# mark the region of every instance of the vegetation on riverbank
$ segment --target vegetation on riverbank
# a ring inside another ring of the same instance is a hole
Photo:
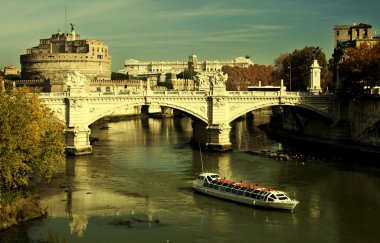
[[[46,208],[42,206],[37,196],[30,192],[26,192],[17,190],[13,190],[11,191],[2,191],[0,197],[0,230],[6,229],[12,226],[28,220],[45,217],[47,213]]]
[[[15,88],[11,87],[5,90],[0,89],[0,136],[0,229],[4,229],[20,222],[46,215],[46,210],[41,206],[37,196],[33,194],[32,188],[37,183],[44,180],[49,180],[57,168],[57,165],[65,161],[65,156],[64,152],[65,146],[62,137],[64,126],[58,119],[54,117],[52,112],[41,104],[37,94],[31,94],[27,88]]]

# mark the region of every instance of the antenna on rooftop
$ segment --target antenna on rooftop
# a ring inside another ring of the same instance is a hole
[[[67,32],[67,0],[65,0],[65,17],[64,30],[66,34]]]

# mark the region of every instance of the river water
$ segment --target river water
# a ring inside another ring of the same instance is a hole
[[[67,158],[66,165],[62,166],[51,182],[40,188],[42,201],[48,207],[49,215],[46,219],[40,220],[0,233],[0,242],[38,242],[42,240],[53,239],[57,242],[324,242],[379,242],[378,231],[380,213],[380,168],[368,165],[325,159],[280,161],[246,152],[267,150],[274,151],[292,147],[269,139],[257,126],[269,121],[269,114],[264,111],[255,113],[254,119],[241,119],[232,124],[233,151],[225,153],[200,152],[191,148],[188,142],[192,136],[191,120],[185,117],[161,119],[145,118],[106,124],[93,129],[91,134],[100,140],[93,145],[93,155]],[[253,208],[195,193],[191,189],[191,182],[202,169],[202,160],[205,171],[218,171],[221,175],[231,179],[273,187],[283,190],[300,201],[293,213]]]

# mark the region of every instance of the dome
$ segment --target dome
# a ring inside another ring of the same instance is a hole
[[[139,61],[135,59],[128,59],[126,60],[125,61],[125,65],[135,65],[139,63]]]
[[[240,57],[235,58],[234,61],[236,63],[242,63],[253,64],[253,62],[248,58],[240,56]]]

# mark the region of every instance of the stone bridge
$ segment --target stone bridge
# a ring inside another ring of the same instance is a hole
[[[204,87],[204,80],[199,80],[200,91],[154,91],[150,89],[109,93],[89,92],[85,80],[81,79],[79,74],[75,74],[79,77],[69,76],[67,84],[71,91],[59,93],[41,93],[40,98],[43,104],[50,108],[58,119],[66,125],[66,137],[67,151],[74,154],[84,154],[91,153],[92,149],[89,139],[90,132],[89,125],[103,117],[115,114],[121,114],[126,110],[139,106],[152,105],[173,108],[183,112],[193,119],[193,141],[199,143],[207,149],[222,151],[231,149],[230,135],[230,123],[240,116],[257,109],[274,106],[294,106],[301,107],[319,114],[329,120],[334,120],[334,114],[332,110],[332,96],[328,94],[321,94],[310,92],[286,92],[283,86],[277,91],[226,91],[224,83],[226,77],[214,75],[206,78],[210,85]]]

